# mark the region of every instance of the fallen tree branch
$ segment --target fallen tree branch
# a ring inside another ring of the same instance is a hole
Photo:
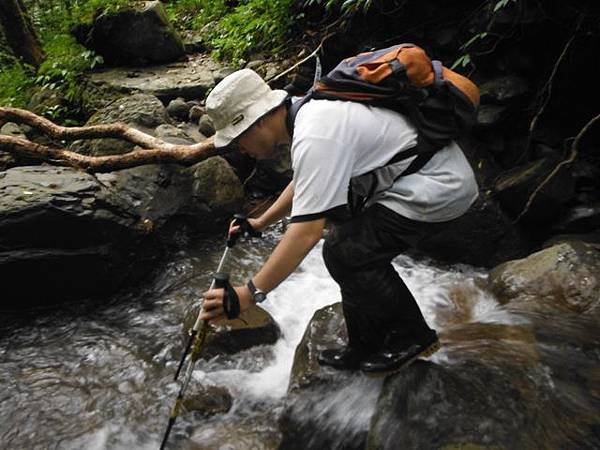
[[[528,212],[534,200],[539,193],[552,179],[559,171],[563,167],[574,162],[575,158],[577,157],[579,144],[582,138],[595,123],[600,120],[600,114],[590,120],[582,129],[578,134],[573,142],[569,157],[557,165],[552,171],[533,192],[529,197],[525,206],[521,212],[512,223],[515,224],[520,221],[523,216]]]
[[[55,148],[35,143],[25,139],[9,136],[0,136],[0,150],[16,155],[22,155],[50,162],[55,165],[70,166],[90,172],[108,172],[147,164],[166,163],[172,163],[184,165],[192,165],[217,154],[212,137],[201,143],[189,145],[180,145],[168,143],[121,123],[108,124],[77,127],[65,127],[57,125],[49,120],[25,110],[14,108],[0,108],[0,123],[13,122],[19,124],[26,124],[42,132],[55,140],[70,141],[81,139],[115,138],[128,141],[141,148],[125,154],[104,156],[88,156],[60,148]]]

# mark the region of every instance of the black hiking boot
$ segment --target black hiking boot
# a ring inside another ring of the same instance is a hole
[[[321,366],[329,366],[339,370],[355,370],[359,369],[363,360],[371,354],[363,350],[347,346],[340,348],[323,350],[318,356],[317,360]]]
[[[394,345],[386,345],[377,353],[369,357],[364,359],[359,368],[368,375],[379,376],[387,375],[398,371],[420,357],[428,357],[435,353],[441,347],[435,330],[431,330],[430,334],[418,342],[414,340]]]

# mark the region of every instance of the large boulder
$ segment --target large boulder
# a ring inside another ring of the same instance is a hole
[[[151,221],[160,238],[168,244],[180,244],[172,240],[183,238],[180,231],[185,230],[186,234],[209,233],[221,228],[234,212],[240,208],[243,200],[243,189],[241,183],[233,170],[225,160],[219,157],[213,157],[187,168],[171,164],[152,164],[104,174],[96,175],[101,182],[131,204],[133,209],[143,218]]]
[[[367,449],[426,448],[462,449],[598,447],[600,440],[596,431],[600,423],[597,413],[599,399],[597,366],[599,362],[599,335],[598,314],[592,317],[556,311],[545,307],[546,301],[542,294],[535,299],[546,313],[516,314],[511,323],[465,323],[452,326],[441,333],[442,349],[434,358],[434,362],[417,361],[412,366],[385,380],[371,422],[367,444]]]
[[[149,226],[134,211],[131,204],[103,185],[93,176],[74,169],[44,166],[28,167],[11,168],[0,175],[0,275],[3,294],[2,309],[18,309],[34,305],[38,306],[85,296],[98,295],[113,291],[126,282],[130,283],[151,268],[156,248],[148,236]]]
[[[368,406],[368,400],[374,400],[379,390],[379,385],[377,381],[366,380],[362,375],[319,366],[317,359],[319,352],[325,348],[345,345],[347,335],[340,302],[317,310],[308,325],[301,341],[297,346],[290,377],[289,392],[280,421],[283,437],[281,448],[290,449],[316,449],[330,448],[361,449],[365,446],[369,418],[372,411]]]
[[[107,64],[114,65],[142,65],[162,63],[174,61],[184,56],[185,52],[182,40],[169,22],[165,11],[160,1],[148,1],[144,2],[134,2],[126,7],[119,8],[115,11],[99,10],[92,24],[81,25],[75,28],[73,32],[81,44],[93,50],[102,56]]]
[[[533,254],[524,259],[505,263],[493,269],[490,273],[489,280],[491,288],[501,303],[507,304],[512,309],[536,312],[570,312],[580,314],[591,314],[600,310],[600,252],[597,246],[575,241],[561,243]]]
[[[156,97],[145,94],[137,94],[120,98],[107,106],[101,109],[91,116],[86,125],[108,124],[118,122],[122,122],[145,133],[154,134],[154,129],[160,125],[169,123],[169,119],[164,106]],[[118,139],[93,139],[76,141],[71,144],[70,149],[79,153],[94,156],[101,156],[115,154],[123,154],[132,150],[135,145],[127,141]]]

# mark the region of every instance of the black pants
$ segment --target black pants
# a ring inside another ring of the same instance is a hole
[[[350,346],[374,352],[392,339],[407,341],[419,340],[431,333],[413,296],[392,265],[392,259],[410,247],[417,247],[420,240],[439,230],[442,224],[412,221],[383,206],[376,204],[367,209],[361,214],[347,221],[333,224],[323,246],[323,257],[328,270],[341,289],[344,316],[348,332]]]

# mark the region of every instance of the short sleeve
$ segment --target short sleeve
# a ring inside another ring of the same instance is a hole
[[[292,211],[292,222],[298,222],[317,219],[323,217],[331,210],[347,203],[347,191],[354,162],[354,154],[344,144],[342,140],[328,137],[306,135],[294,140],[292,147],[292,164],[294,172],[293,179],[294,193]]]

